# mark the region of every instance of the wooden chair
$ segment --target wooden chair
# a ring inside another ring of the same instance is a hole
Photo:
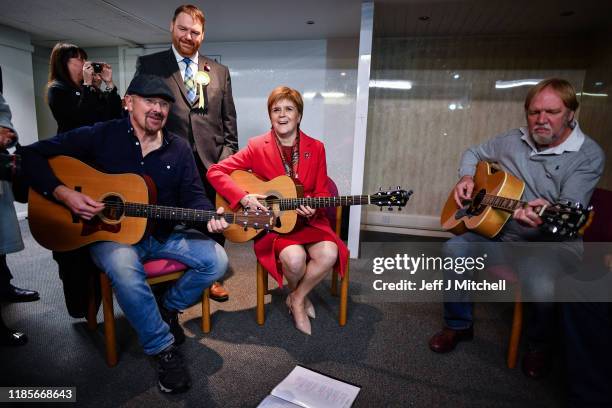
[[[118,361],[115,332],[115,326],[112,293],[112,288],[108,277],[105,273],[100,273],[100,283],[101,287],[104,322],[106,361],[108,366],[112,367],[116,365]],[[187,269],[185,265],[177,261],[166,259],[161,259],[157,260],[152,260],[144,263],[144,269],[147,276],[147,283],[151,285],[179,279]],[[209,294],[209,288],[205,288],[202,297],[202,321],[201,325],[203,333],[209,333],[211,329]],[[89,330],[95,330],[97,326],[96,318],[97,308],[95,303],[94,296],[90,296],[90,302],[87,320]]]
[[[265,324],[265,295],[270,293],[268,286],[268,273],[258,261],[256,274],[257,290],[256,320],[259,325]],[[345,326],[347,319],[348,287],[349,285],[349,263],[347,258],[346,266],[347,265],[346,271],[340,282],[340,287],[339,326]],[[327,208],[327,216],[330,221],[330,225],[335,229],[336,233],[340,238],[342,218],[342,206],[335,208]],[[333,296],[338,296],[338,273],[334,270],[332,274],[331,286],[330,291]],[[338,196],[338,191],[337,187],[331,178],[328,178],[328,189],[332,196]]]
[[[607,209],[612,208],[612,191],[597,188],[593,193],[590,204],[594,209],[594,215],[589,226],[585,230],[583,236],[584,242],[612,242],[612,217],[610,213]],[[515,287],[513,319],[507,356],[507,366],[510,368],[515,368],[518,360],[518,352],[523,321],[523,310],[520,284]],[[512,270],[502,274],[507,276],[508,283],[516,283],[516,273]]]

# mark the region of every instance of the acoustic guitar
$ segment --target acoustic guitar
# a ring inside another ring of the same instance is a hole
[[[382,207],[387,207],[391,211],[395,206],[400,209],[406,205],[413,191],[406,191],[399,188],[387,191],[380,191],[372,195],[361,195],[326,197],[303,197],[303,186],[284,174],[269,181],[264,181],[251,172],[240,170],[234,170],[230,176],[234,182],[249,194],[260,194],[267,198],[258,200],[265,206],[270,209],[275,216],[275,223],[271,229],[278,234],[290,233],[295,227],[299,216],[294,210],[301,205],[318,208],[373,204]],[[242,228],[237,225],[233,225],[224,231],[225,237],[233,242],[245,242],[255,237],[263,231],[250,228]],[[216,206],[228,208],[230,204],[217,192],[216,199]]]
[[[66,186],[89,196],[96,200],[105,204],[104,210],[90,220],[85,220],[77,216],[61,203],[53,201],[30,189],[28,212],[29,226],[33,236],[40,245],[53,251],[69,251],[97,241],[112,241],[125,244],[134,244],[140,241],[152,226],[149,220],[162,220],[183,221],[191,223],[206,223],[214,217],[219,217],[215,211],[210,211],[154,205],[155,187],[151,179],[135,174],[107,174],[99,171],[76,159],[65,156],[57,156],[50,159],[49,163],[54,173]],[[274,214],[268,212],[260,212],[256,214],[244,212],[242,213],[224,213],[223,216],[228,223],[259,230],[264,230],[275,224]]]
[[[475,185],[470,200],[466,200],[462,208],[458,208],[454,198],[454,188],[450,193],[442,211],[440,219],[442,228],[455,234],[461,234],[470,230],[489,238],[495,237],[500,231],[515,210],[527,206],[526,202],[520,200],[524,190],[524,184],[521,180],[506,172],[494,169],[489,163],[482,161],[478,163],[474,180]],[[543,222],[540,227],[549,234],[565,238],[572,238],[579,234],[580,230],[586,225],[590,218],[592,207],[585,207],[579,203],[574,203],[567,201],[561,201],[549,206],[540,207],[537,211]]]

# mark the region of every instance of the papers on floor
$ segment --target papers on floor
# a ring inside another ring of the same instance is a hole
[[[274,388],[271,393],[259,404],[258,408],[293,408],[297,407],[310,408],[347,408],[351,406],[359,393],[360,387],[338,380],[316,372],[301,366],[296,366],[289,375]]]

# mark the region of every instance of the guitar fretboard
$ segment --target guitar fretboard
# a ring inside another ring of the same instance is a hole
[[[487,194],[486,194],[482,201],[482,204],[512,212],[516,210],[525,206],[526,202],[518,200],[503,197]]]
[[[322,197],[312,197],[298,198],[282,199],[262,200],[262,204],[270,206],[275,204],[279,205],[280,210],[289,210],[296,209],[301,205],[308,206],[312,208],[318,208],[344,206],[361,205],[370,204],[370,195],[356,195],[354,196]]]
[[[217,215],[215,211],[202,210],[145,204],[126,202],[122,204],[116,203],[106,203],[105,206],[109,208],[123,209],[126,216],[133,217],[177,221],[200,222],[207,222]],[[222,215],[228,223],[234,223],[236,215],[232,213],[226,213]]]

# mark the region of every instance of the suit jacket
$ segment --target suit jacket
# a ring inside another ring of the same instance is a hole
[[[235,170],[250,170],[266,181],[285,174],[283,163],[274,136],[271,131],[265,134],[249,139],[248,145],[237,153],[221,162],[210,167],[207,174],[208,181],[229,203],[233,209],[239,208],[239,200],[248,193],[234,183],[229,175]],[[329,197],[330,193],[327,187],[328,180],[324,144],[300,131],[299,151],[300,155],[298,162],[297,179],[303,187],[305,197]],[[278,282],[282,287],[282,275],[278,269],[275,257],[274,242],[278,234],[271,232],[258,237],[254,245],[254,249],[259,261]],[[332,230],[323,209],[319,209],[313,217],[308,221],[308,225],[322,232],[337,244],[339,252],[336,268],[342,276],[346,269],[346,261],[348,254],[348,249]]]
[[[205,88],[205,112],[198,111],[199,93],[193,104],[189,103],[186,90],[175,55],[171,48],[166,51],[139,57],[136,66],[136,74],[150,74],[162,77],[173,92],[175,100],[168,118],[166,126],[168,130],[188,140],[207,169],[213,164],[235,153],[238,149],[236,114],[232,93],[230,73],[227,67],[201,55],[198,59],[198,70],[202,72],[207,64],[210,68],[209,74],[211,79],[210,83]]]

